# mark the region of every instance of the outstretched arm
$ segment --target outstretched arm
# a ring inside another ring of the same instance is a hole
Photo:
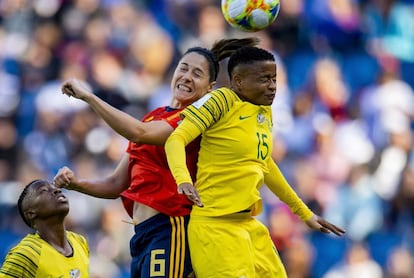
[[[292,212],[299,216],[301,220],[305,222],[309,227],[313,229],[318,230],[324,233],[333,233],[339,236],[343,235],[345,232],[343,229],[338,227],[319,216],[314,214],[298,196],[288,183],[278,167],[274,161],[271,158],[269,161],[269,173],[265,177],[265,183],[274,194],[282,201],[288,205]]]
[[[165,145],[165,149],[168,163],[172,174],[178,186],[178,194],[185,194],[187,198],[197,205],[201,207],[203,206],[197,191],[194,186],[188,169],[186,163],[186,157],[185,146],[192,141],[199,135],[200,135],[200,131],[188,120],[184,119],[177,129],[174,131],[168,139]]]
[[[119,197],[119,194],[129,186],[128,170],[129,154],[125,154],[114,171],[111,175],[101,179],[95,180],[78,179],[78,178],[72,170],[65,166],[60,169],[54,178],[54,184],[58,187],[76,191],[99,198],[112,199]]]
[[[173,129],[167,122],[163,121],[142,122],[122,111],[110,105],[95,95],[89,85],[82,81],[75,79],[71,79],[64,82],[61,87],[62,93],[68,96],[83,100],[116,132],[130,141],[137,143],[142,143],[156,145],[163,145]]]

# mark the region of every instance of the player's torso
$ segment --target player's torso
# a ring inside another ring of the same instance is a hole
[[[89,255],[82,243],[79,242],[73,237],[68,234],[68,238],[73,249],[73,255],[68,257],[61,254],[49,244],[39,238],[38,240],[41,247],[39,250],[39,258],[37,271],[35,277],[50,278],[54,277],[71,278],[82,278],[89,277]]]
[[[272,152],[272,118],[270,106],[258,106],[247,102],[237,101],[229,111],[219,121],[215,123],[203,134],[199,156],[197,179],[196,186],[207,209],[212,209],[212,214],[225,214],[247,209],[246,205],[251,205],[260,199],[258,188],[263,184],[264,176],[267,171],[267,161],[270,157]],[[193,208],[198,213],[204,209]],[[216,208],[221,208],[222,212],[216,211]]]
[[[271,111],[269,106],[260,106],[254,105],[248,102],[236,102],[230,111],[226,113],[224,117],[217,122],[204,133],[202,141],[202,150],[200,154],[200,159],[207,165],[214,161],[211,165],[235,163],[252,163],[261,164],[270,156],[272,149],[272,128]],[[210,159],[217,157],[219,161]]]
[[[164,146],[160,146],[144,144],[137,144],[131,142],[128,149],[130,156],[129,174],[130,176],[130,187],[122,193],[123,196],[152,208],[165,214],[175,216],[187,215],[190,211],[192,203],[184,196],[177,193],[177,186],[169,169],[164,148]],[[157,120],[166,120],[175,129],[180,119],[179,110],[168,110],[164,108],[159,108],[144,117],[143,121],[146,122]],[[199,139],[187,146],[188,156],[188,166],[193,177],[195,177],[196,168],[199,146]]]

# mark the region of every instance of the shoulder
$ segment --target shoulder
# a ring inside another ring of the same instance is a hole
[[[219,120],[227,114],[237,101],[241,101],[238,97],[233,91],[228,88],[222,87],[210,92],[205,95],[200,99],[189,106],[181,114],[184,118],[188,118],[192,121],[198,123],[201,129],[203,130]]]
[[[66,231],[67,237],[70,240],[74,240],[83,244],[88,244],[86,237],[80,234],[70,231]]]
[[[216,89],[208,93],[200,99],[192,104],[192,106],[198,109],[203,106],[205,105],[210,106],[217,106],[221,107],[226,108],[226,110],[233,106],[234,102],[240,100],[237,94],[230,89],[225,87],[221,87],[221,88]]]
[[[25,273],[28,271],[31,273],[35,273],[38,266],[43,244],[43,240],[41,240],[39,236],[35,234],[30,234],[25,236],[21,241],[8,252],[5,261],[1,270],[3,274],[4,273],[8,274],[14,273],[14,274],[18,273],[20,274]]]
[[[75,242],[80,245],[83,249],[89,253],[89,247],[87,239],[82,235],[71,231],[66,231],[67,239],[68,237],[69,242],[71,242],[73,247]]]
[[[21,252],[26,253],[35,254],[39,254],[41,253],[41,249],[44,243],[44,241],[36,234],[27,234],[12,250]]]
[[[236,101],[239,101],[240,99],[234,91],[226,87],[221,87],[211,92],[212,97],[219,99],[224,100],[227,102],[232,103]]]

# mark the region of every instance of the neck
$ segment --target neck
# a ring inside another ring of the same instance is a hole
[[[175,109],[180,109],[185,107],[186,105],[179,101],[175,99],[172,99],[170,104],[169,107]]]
[[[230,89],[233,90],[234,94],[235,92],[237,96],[243,101],[251,103],[256,105],[258,104],[254,103],[256,102],[246,97],[242,94],[238,92],[238,91],[233,88]]]
[[[63,224],[57,225],[50,225],[50,224],[46,226],[38,225],[37,226],[37,232],[41,238],[51,245],[53,247],[60,253],[65,256],[67,256],[71,255],[73,251],[71,246],[68,241],[66,235],[66,230],[64,225]]]

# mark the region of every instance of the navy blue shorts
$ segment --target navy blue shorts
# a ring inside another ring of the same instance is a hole
[[[130,250],[132,259],[131,266],[131,277],[134,278],[162,277],[177,278],[187,277],[192,271],[187,238],[187,228],[189,216],[179,217],[171,217],[160,213],[135,226],[135,234],[130,241]]]

